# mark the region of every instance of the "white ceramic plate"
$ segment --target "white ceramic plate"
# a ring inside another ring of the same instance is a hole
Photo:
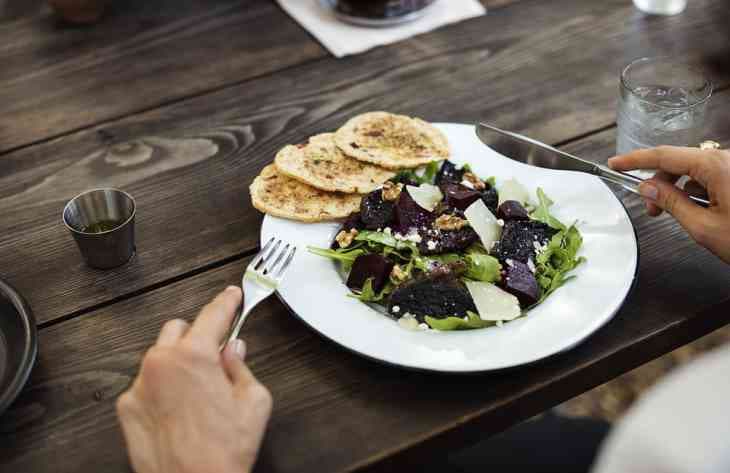
[[[452,150],[452,161],[458,164],[469,163],[479,176],[497,176],[497,185],[513,176],[534,194],[537,187],[542,187],[555,202],[553,213],[565,223],[577,221],[585,241],[581,254],[589,260],[575,270],[576,278],[558,290],[526,316],[501,326],[477,330],[448,332],[428,331],[408,331],[389,318],[351,297],[333,261],[306,252],[306,246],[329,247],[339,224],[307,224],[266,216],[261,231],[262,243],[275,235],[301,247],[278,292],[285,304],[308,325],[328,339],[366,357],[403,367],[444,372],[476,372],[502,369],[534,362],[570,348],[581,342],[612,318],[630,292],[637,268],[638,250],[634,229],[621,202],[598,178],[584,174],[545,170],[515,162],[486,147],[476,137],[473,126],[457,124],[436,124],[448,137]]]

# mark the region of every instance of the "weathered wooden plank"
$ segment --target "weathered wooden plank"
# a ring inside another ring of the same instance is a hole
[[[389,47],[344,60],[324,60],[125,119],[0,157],[0,259],[4,276],[26,293],[40,320],[45,322],[255,249],[260,217],[250,206],[246,186],[280,146],[335,127],[355,113],[381,108],[416,114],[435,121],[473,122],[480,117],[550,142],[559,142],[612,123],[618,69],[632,57],[663,53],[700,59],[727,49],[723,24],[717,23],[715,14],[725,10],[724,2],[717,0],[694,1],[683,16],[666,18],[647,18],[636,14],[632,5],[622,0],[589,3],[578,0],[561,0],[554,2],[522,2],[502,8],[491,15],[459,24]],[[64,202],[83,189],[103,185],[114,185],[129,190],[139,201],[138,259],[124,269],[102,272],[85,268],[59,221]]]
[[[396,471],[469,441],[500,430],[575,395],[727,323],[729,268],[688,240],[669,219],[649,220],[637,198],[626,201],[638,232],[642,250],[637,287],[615,319],[576,349],[532,366],[506,372],[473,376],[450,376],[404,371],[359,358],[323,340],[288,313],[274,298],[259,306],[245,329],[252,369],[274,393],[275,411],[257,470],[270,472],[347,471],[362,468]],[[57,473],[93,468],[111,473],[127,471],[125,455],[112,403],[134,376],[140,359],[164,320],[175,317],[191,318],[216,291],[238,280],[246,261],[240,261],[113,305],[90,314],[42,329],[40,337],[40,359],[29,384],[14,407],[0,421],[0,468],[7,471],[42,472],[52,463]]]
[[[0,46],[0,100],[6,120],[0,120],[0,152],[157,106],[329,55],[310,35],[287,16],[273,1],[255,0],[167,0],[151,3],[139,0],[113,2],[100,23],[85,27],[73,27],[59,23],[44,0],[7,0],[0,7],[0,34],[5,39]],[[489,8],[500,8],[520,0],[481,0]]]
[[[326,51],[272,2],[260,0],[165,0],[152,3],[138,0],[113,3],[100,23],[87,27],[68,27],[56,21],[50,8],[43,2],[14,21],[0,22],[0,35],[5,39],[0,46],[0,101],[3,105],[3,117],[0,121],[0,151],[15,147],[156,106],[327,55]],[[8,12],[20,10],[13,5],[26,0],[9,0]]]

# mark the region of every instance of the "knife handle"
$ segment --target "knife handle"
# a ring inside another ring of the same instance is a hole
[[[629,174],[613,170],[607,167],[601,165],[597,165],[596,169],[598,177],[604,180],[618,185],[629,191],[638,195],[639,193],[638,187],[644,180]],[[688,194],[688,197],[697,204],[703,207],[709,207],[710,203],[707,199],[696,195]]]

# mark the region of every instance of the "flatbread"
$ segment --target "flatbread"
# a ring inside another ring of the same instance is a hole
[[[306,145],[290,145],[285,147],[276,154],[275,163],[278,171],[282,174],[320,189],[333,192],[356,193],[364,194],[371,192],[379,187],[386,181],[394,176],[394,172],[372,164],[363,162],[347,156],[335,145],[333,132],[313,136]]]
[[[357,194],[332,193],[320,190],[278,173],[276,168],[273,164],[265,167],[249,188],[254,207],[263,212],[274,216],[306,222],[315,222],[331,220],[346,217],[359,209],[362,196]]]
[[[431,124],[420,119],[383,112],[370,112],[352,118],[335,133],[335,144],[347,155],[361,161],[375,164],[390,169],[415,168],[433,161],[448,159],[450,153],[447,138]]]

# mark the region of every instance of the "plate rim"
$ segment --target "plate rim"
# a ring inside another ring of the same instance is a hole
[[[16,309],[21,319],[24,328],[25,336],[23,341],[24,347],[22,358],[19,366],[12,377],[6,391],[0,393],[0,416],[6,411],[18,397],[25,386],[29,378],[36,361],[38,352],[38,336],[35,318],[29,305],[23,296],[9,283],[0,278],[0,292],[7,296],[10,301]]]
[[[453,375],[473,375],[489,373],[505,372],[534,365],[554,358],[580,345],[607,325],[623,307],[626,301],[633,293],[637,284],[641,259],[640,244],[636,227],[624,202],[605,182],[599,181],[620,205],[631,227],[635,250],[635,256],[636,262],[630,285],[620,302],[607,318],[594,329],[569,345],[555,352],[550,354],[507,366],[491,368],[473,369],[443,369],[409,365],[386,360],[359,351],[335,340],[314,326],[294,310],[277,289],[276,293],[277,297],[290,313],[324,339],[351,353],[384,366],[393,367],[413,372],[434,373]],[[463,126],[473,127],[473,124],[450,122],[432,122],[436,125]],[[259,238],[261,244],[263,240],[263,231],[265,220],[272,217],[265,215],[261,226]],[[529,166],[521,162],[522,166]],[[570,171],[563,172],[576,173]]]

